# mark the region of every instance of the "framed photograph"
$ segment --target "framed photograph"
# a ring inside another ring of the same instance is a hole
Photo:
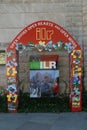
[[[57,95],[58,95],[59,91],[59,70],[30,70],[30,89],[29,87],[30,91],[30,97],[33,98],[48,97],[53,97]]]

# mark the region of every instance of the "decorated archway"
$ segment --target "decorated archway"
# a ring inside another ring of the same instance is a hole
[[[38,21],[34,23],[31,24],[23,29],[15,38],[9,45],[7,48],[7,61],[6,65],[7,75],[7,97],[8,111],[11,112],[17,112],[18,104],[19,87],[18,80],[18,55],[22,53],[24,52],[22,51],[34,51],[34,49],[36,49],[40,52],[44,52],[47,51],[51,52],[53,49],[56,50],[60,50],[63,48],[66,50],[69,55],[69,59],[70,79],[69,85],[70,91],[70,96],[69,94],[70,102],[70,106],[72,111],[81,111],[82,107],[82,51],[79,45],[67,31],[57,24],[50,21],[45,21]]]

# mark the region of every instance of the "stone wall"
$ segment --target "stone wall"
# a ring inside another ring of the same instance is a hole
[[[84,85],[87,91],[87,1],[85,0],[84,0],[83,5],[83,27],[82,25],[83,29],[83,43],[82,41],[83,45],[82,43],[83,50],[83,52],[84,60],[83,58],[84,68]]]
[[[87,17],[87,1],[85,0],[0,0],[0,50],[6,50],[7,45],[11,42],[20,31],[25,27],[33,22],[40,20],[47,20],[52,21],[58,24],[66,29],[76,40],[79,43],[83,50],[85,74],[85,76],[84,83],[86,87],[87,64],[86,66],[87,61],[86,57],[87,53],[86,54],[87,46],[86,44],[87,40]],[[0,84],[5,86],[6,85],[5,72],[5,67],[3,66],[2,68],[0,65]],[[67,59],[63,57],[64,60],[60,60],[62,61],[60,63],[64,62]],[[60,71],[61,73],[61,69],[60,67]],[[67,65],[66,67],[68,68]],[[65,70],[64,67],[63,69]],[[68,78],[67,81],[68,83]]]

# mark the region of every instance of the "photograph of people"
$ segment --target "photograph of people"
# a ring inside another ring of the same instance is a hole
[[[53,97],[59,94],[59,84],[58,86],[59,82],[59,71],[57,70],[31,70],[30,73],[30,90],[29,88],[30,92],[30,96],[31,98],[34,97],[38,97],[36,98],[43,97]]]

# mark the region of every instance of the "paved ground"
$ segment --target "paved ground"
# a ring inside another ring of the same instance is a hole
[[[73,113],[69,112],[71,113],[54,113],[56,114],[50,113],[35,113],[19,114],[20,113],[13,114],[5,113],[7,114],[1,113],[0,116],[0,130],[87,130],[87,113],[85,112],[79,112]]]

